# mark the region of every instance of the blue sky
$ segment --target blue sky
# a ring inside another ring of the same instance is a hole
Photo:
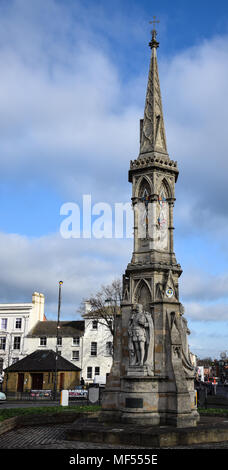
[[[137,158],[139,149],[139,120],[143,115],[150,54],[150,21],[154,15],[159,18],[158,37],[160,44],[158,51],[159,69],[168,149],[171,159],[177,160],[180,173],[176,188],[176,201],[174,215],[176,256],[184,271],[180,279],[180,291],[191,333],[189,340],[191,350],[199,356],[219,357],[221,351],[228,349],[228,272],[227,268],[228,254],[227,188],[228,154],[227,124],[228,118],[228,3],[224,1],[172,1],[112,0],[106,1],[48,0],[0,0],[0,136],[1,182],[0,255],[1,271],[0,293],[2,302],[30,301],[33,291],[44,292],[46,301],[46,314],[49,319],[56,319],[58,280],[63,278],[62,318],[78,318],[77,310],[81,300],[115,278],[121,277],[131,256],[132,240],[61,239],[59,231],[61,221],[60,206],[67,202],[81,203],[83,194],[91,194],[93,204],[101,201],[110,203],[131,201],[131,186],[128,182],[129,160]]]

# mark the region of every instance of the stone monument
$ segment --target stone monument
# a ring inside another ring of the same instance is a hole
[[[123,298],[120,311],[117,315],[115,325],[113,365],[108,378],[102,401],[101,420],[140,424],[156,425],[169,424],[179,427],[195,426],[199,418],[195,403],[194,378],[194,368],[191,362],[187,337],[189,333],[183,307],[179,300],[178,280],[182,272],[180,264],[177,263],[173,246],[173,210],[175,198],[175,183],[178,177],[177,163],[169,158],[167,149],[157,62],[157,49],[159,45],[156,39],[157,32],[153,28],[151,41],[148,46],[152,49],[144,113],[144,119],[140,121],[140,150],[138,158],[130,163],[129,180],[132,184],[132,202],[134,213],[134,245],[132,257],[123,277]]]

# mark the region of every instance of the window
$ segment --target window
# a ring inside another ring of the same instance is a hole
[[[21,341],[21,337],[14,337],[14,342],[13,349],[15,350],[19,350],[20,348]]]
[[[22,319],[20,318],[16,318],[15,327],[17,329],[21,329],[22,325]]]
[[[0,337],[0,348],[1,350],[5,350],[6,346],[6,337]]]
[[[111,342],[106,342],[106,354],[108,355],[112,355],[113,349],[113,343]]]
[[[58,337],[57,342],[57,346],[62,346],[62,337]]]
[[[73,346],[79,346],[80,344],[80,337],[76,336],[78,337],[73,337],[73,338],[72,342]]]
[[[0,357],[0,375],[3,371],[3,362],[4,362],[2,357],[1,359]]]
[[[98,375],[100,375],[100,367],[95,367],[95,376]]]
[[[97,356],[97,343],[95,342],[91,342],[91,356]]]
[[[72,360],[79,361],[79,351],[72,351]]]
[[[7,330],[7,320],[8,322],[7,318],[2,318],[1,321],[1,329],[3,330]]]
[[[44,337],[40,337],[40,346],[47,346],[47,340],[46,336],[42,336]]]
[[[92,367],[87,367],[87,377],[88,379],[92,379]]]
[[[97,330],[98,328],[98,321],[97,320],[93,320],[92,323],[92,328],[93,330]]]

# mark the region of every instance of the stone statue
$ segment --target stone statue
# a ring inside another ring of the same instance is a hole
[[[139,366],[148,365],[152,366],[153,364],[154,335],[153,321],[151,315],[143,310],[143,306],[140,304],[135,304],[132,310],[132,314],[129,321],[128,328],[128,344],[129,350],[130,366],[134,365]]]
[[[182,312],[179,316],[176,312],[171,312],[170,316],[171,322],[170,321],[171,331],[171,339],[173,346],[173,351],[176,357],[181,358],[183,366],[188,372],[193,370],[194,368],[191,362],[190,353],[188,343],[188,334],[190,334],[190,330],[188,329],[187,320],[183,316]],[[179,351],[177,351],[177,342],[178,346]],[[181,313],[183,310],[181,308]]]

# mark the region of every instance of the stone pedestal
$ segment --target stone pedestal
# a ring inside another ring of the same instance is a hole
[[[184,332],[181,328],[180,316],[169,313],[169,309],[159,309],[154,319],[154,339],[152,363],[139,365],[130,365],[129,338],[128,326],[131,320],[133,306],[125,302],[122,306],[121,313],[117,318],[114,342],[114,353],[113,364],[102,399],[102,410],[99,420],[104,421],[142,425],[173,425],[177,427],[196,426],[199,418],[196,407],[194,384],[194,369],[188,362],[185,355],[183,346],[185,341]]]

